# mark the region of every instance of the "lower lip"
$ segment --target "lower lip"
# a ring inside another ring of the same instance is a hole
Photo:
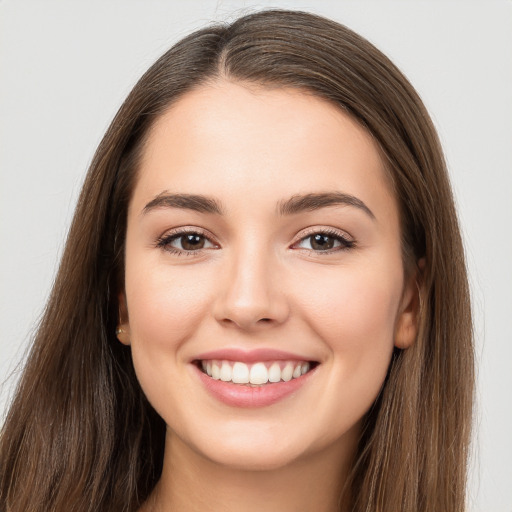
[[[301,376],[287,382],[271,383],[260,386],[254,387],[214,379],[200,370],[197,366],[193,365],[200,379],[210,394],[220,401],[230,406],[245,408],[253,408],[269,406],[282,400],[298,391],[302,386],[308,382],[312,374],[315,372],[316,368]]]

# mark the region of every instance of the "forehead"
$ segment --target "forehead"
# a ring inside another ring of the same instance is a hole
[[[237,192],[246,197],[265,197],[269,200],[314,191],[343,190],[359,197],[363,200],[373,202],[374,196],[385,196],[394,208],[394,200],[389,181],[377,145],[369,133],[347,114],[327,101],[301,90],[284,88],[270,88],[221,80],[198,88],[186,94],[172,105],[155,123],[149,133],[142,155],[134,200],[150,199],[165,190],[182,193],[206,193],[220,197],[228,191],[232,196]]]

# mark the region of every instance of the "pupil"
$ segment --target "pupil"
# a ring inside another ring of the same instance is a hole
[[[204,246],[204,239],[201,235],[195,234],[189,234],[182,237],[182,247],[186,250],[190,250],[199,249]]]
[[[317,234],[312,237],[311,245],[313,249],[323,250],[327,250],[332,248],[334,244],[333,238],[328,235]]]

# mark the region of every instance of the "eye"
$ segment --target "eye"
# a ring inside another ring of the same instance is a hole
[[[196,253],[204,249],[211,249],[217,247],[211,240],[202,233],[193,231],[182,231],[180,232],[168,233],[161,237],[157,242],[157,246],[169,252],[177,254],[187,254]]]
[[[308,236],[302,238],[299,242],[294,245],[295,248],[310,250],[317,252],[335,252],[339,250],[349,249],[354,246],[354,242],[343,235],[341,233],[328,231],[320,231],[309,234]]]

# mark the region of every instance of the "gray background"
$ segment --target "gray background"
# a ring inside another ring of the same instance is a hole
[[[18,375],[17,364],[21,361],[49,291],[80,186],[94,151],[117,108],[141,73],[177,39],[213,20],[228,20],[243,13],[270,6],[298,8],[327,15],[353,28],[386,52],[411,80],[430,110],[445,148],[464,233],[473,294],[478,361],[478,392],[471,474],[470,512],[512,512],[512,161],[512,4],[511,0],[449,1],[434,0],[370,1],[365,0],[252,2],[248,1],[64,1],[3,0],[0,6],[0,415],[4,414]]]

